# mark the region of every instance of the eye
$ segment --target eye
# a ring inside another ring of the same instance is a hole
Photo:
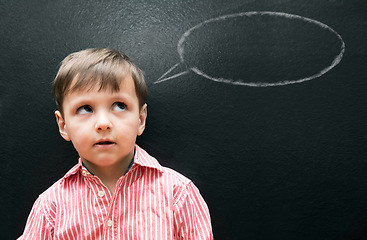
[[[92,108],[90,106],[86,105],[82,106],[77,109],[77,113],[80,114],[85,114],[92,113]]]
[[[121,111],[119,112],[124,111],[126,110],[126,104],[121,102],[117,102],[113,104],[113,110],[116,111]]]

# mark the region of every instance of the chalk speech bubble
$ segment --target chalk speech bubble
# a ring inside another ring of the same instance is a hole
[[[177,49],[180,57],[180,61],[163,74],[154,84],[161,83],[181,76],[191,71],[213,81],[229,84],[256,87],[264,87],[285,85],[304,82],[320,77],[338,64],[342,59],[345,49],[345,44],[341,36],[329,26],[315,20],[296,15],[279,12],[255,11],[257,12],[245,12],[217,17],[204,21],[185,32],[178,42]],[[268,75],[261,76],[265,72],[272,69]],[[229,76],[215,76],[219,73]],[[201,57],[201,61],[192,59]],[[251,77],[251,73],[260,76]]]

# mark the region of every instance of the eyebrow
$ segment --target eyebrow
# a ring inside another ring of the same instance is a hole
[[[112,93],[108,96],[110,96],[108,100],[112,102],[119,101],[126,102],[124,103],[129,103],[133,101],[133,98],[128,94],[116,92],[117,93]],[[79,105],[87,104],[94,101],[94,98],[91,96],[87,96],[83,95],[85,96],[79,96],[71,102],[72,106]]]

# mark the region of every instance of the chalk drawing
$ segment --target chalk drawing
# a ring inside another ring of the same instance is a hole
[[[338,64],[341,60],[345,51],[345,44],[341,36],[334,30],[325,24],[312,19],[296,15],[280,12],[256,11],[251,12],[245,12],[234,14],[226,15],[204,21],[186,31],[178,41],[177,50],[180,57],[180,62],[177,63],[161,76],[154,84],[161,83],[178,77],[186,74],[191,71],[197,74],[213,81],[230,84],[237,85],[255,87],[265,87],[278,86],[299,83],[311,80],[319,77],[329,71]],[[185,53],[184,44],[187,39],[192,33],[209,24],[216,24],[236,18],[245,18],[249,19],[253,16],[261,17],[264,16],[269,16],[301,21],[308,24],[312,24],[323,30],[328,31],[337,37],[338,43],[338,51],[332,61],[326,66],[309,76],[299,77],[296,79],[286,79],[274,82],[246,82],[246,79],[239,79],[235,80],[228,78],[214,77],[200,69],[200,66],[186,66],[184,55]]]

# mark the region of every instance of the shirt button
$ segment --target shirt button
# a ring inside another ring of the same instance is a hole
[[[104,191],[100,191],[99,190],[98,195],[100,198],[104,197],[105,194]]]
[[[113,222],[110,218],[107,222],[107,226],[110,227],[113,225]]]
[[[87,176],[87,171],[83,170],[82,173],[83,176]]]

